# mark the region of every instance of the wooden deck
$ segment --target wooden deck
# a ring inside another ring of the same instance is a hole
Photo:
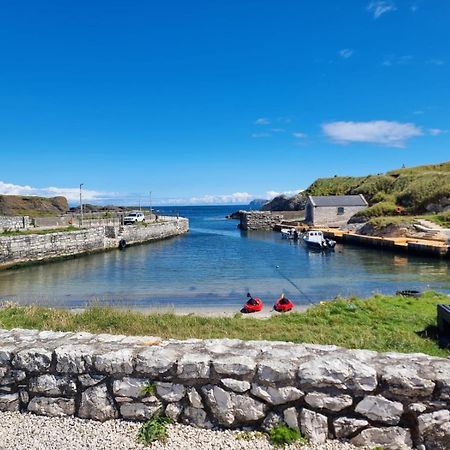
[[[378,248],[389,249],[394,251],[398,251],[425,255],[450,258],[450,245],[442,241],[427,239],[423,239],[404,237],[382,237],[361,235],[355,233],[334,228],[320,227],[309,227],[305,225],[294,227],[301,232],[311,229],[321,230],[326,237],[333,239],[339,242]],[[285,224],[283,227],[287,227]]]

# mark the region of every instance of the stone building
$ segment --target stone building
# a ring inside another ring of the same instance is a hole
[[[363,195],[326,196],[308,196],[306,207],[305,222],[311,225],[336,227],[345,225],[352,216],[359,211],[368,207],[368,204]]]

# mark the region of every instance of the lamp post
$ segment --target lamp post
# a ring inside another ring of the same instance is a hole
[[[80,191],[80,226],[83,226],[83,211],[82,194],[82,187],[84,184],[85,183],[80,183],[80,187],[79,185]]]
[[[150,220],[152,220],[152,191],[149,192],[150,196],[149,196],[150,198]]]

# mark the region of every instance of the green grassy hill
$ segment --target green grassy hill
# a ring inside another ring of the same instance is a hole
[[[45,197],[33,196],[5,195],[0,195],[0,215],[11,216],[18,216],[27,215],[31,217],[51,216],[63,214],[69,210],[67,199],[61,196],[49,198]]]
[[[402,207],[407,214],[421,214],[441,211],[450,204],[450,161],[440,164],[398,169],[383,174],[371,175],[360,177],[345,177],[321,178],[312,183],[306,191],[304,195],[342,195],[363,194],[369,203],[370,207],[364,214],[367,218],[393,214],[398,206]]]

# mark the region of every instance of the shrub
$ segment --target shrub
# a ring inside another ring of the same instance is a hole
[[[137,440],[145,444],[149,444],[155,441],[164,441],[168,438],[167,425],[174,423],[172,420],[164,416],[156,416],[143,423],[138,432]]]
[[[156,392],[156,385],[152,383],[147,383],[143,386],[142,390],[145,395],[150,396],[154,395]]]
[[[381,202],[374,205],[355,214],[349,222],[355,222],[359,221],[354,219],[363,218],[367,220],[374,217],[389,216],[393,216],[397,214],[397,207],[394,203],[388,202]]]
[[[381,191],[380,191],[374,195],[371,200],[372,204],[383,202],[387,202],[394,203],[396,202],[396,196],[393,194],[389,194],[385,192]]]
[[[306,444],[306,439],[303,437],[298,429],[291,428],[285,425],[278,425],[274,427],[270,430],[269,438],[272,444],[276,446],[283,446],[295,442],[299,441]]]

